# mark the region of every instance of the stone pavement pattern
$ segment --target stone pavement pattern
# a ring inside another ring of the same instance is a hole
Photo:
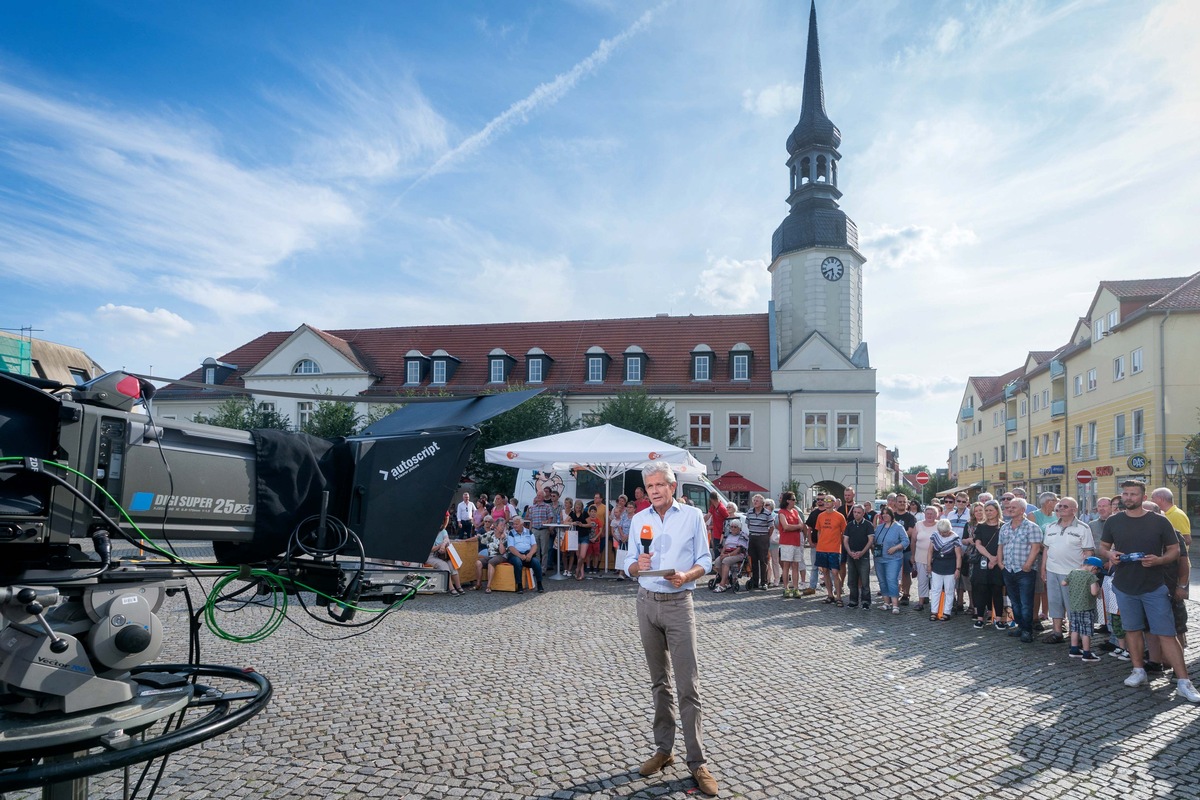
[[[1159,677],[1149,690],[1121,686],[1129,665],[1108,657],[1095,666],[1068,659],[1063,646],[1021,644],[993,630],[974,631],[966,618],[938,624],[909,608],[901,615],[821,605],[815,598],[783,601],[779,591],[716,594],[702,588],[696,595],[704,693],[707,755],[725,798],[1200,798],[1200,709],[1173,696],[1173,683]],[[636,628],[633,587],[627,582],[548,582],[548,593],[418,597],[371,632],[345,641],[321,641],[341,631],[312,623],[293,605],[291,623],[260,645],[231,645],[202,631],[203,662],[254,667],[272,680],[276,694],[265,712],[233,732],[169,758],[158,798],[479,798],[483,800],[699,797],[681,759],[659,776],[640,778],[635,769],[652,751],[649,691]],[[162,661],[185,660],[185,609],[177,597],[163,616],[170,648]],[[121,798],[120,774],[92,778],[91,797]],[[254,608],[221,623],[233,632],[249,632],[265,613]],[[1200,607],[1190,605],[1192,629],[1200,632]],[[1189,663],[1200,673],[1193,646]]]

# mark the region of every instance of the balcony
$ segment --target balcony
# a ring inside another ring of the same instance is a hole
[[[1017,382],[1013,382],[1005,386],[1004,391],[1004,399],[1007,400],[1011,399],[1019,393],[1019,387]]]
[[[1064,416],[1066,412],[1066,399],[1061,399],[1051,401],[1051,416],[1052,418]]]
[[[972,420],[974,415],[974,411],[973,407],[963,407],[960,412],[960,421],[968,421]]]
[[[1113,457],[1145,452],[1145,443],[1143,434],[1134,434],[1136,435],[1114,438],[1110,443],[1111,449],[1109,454]]]
[[[1065,366],[1059,359],[1055,359],[1050,362],[1050,367],[1049,371],[1052,379],[1063,377],[1065,374]]]
[[[1014,418],[1015,419],[1007,419],[1005,422],[1005,426],[1006,432],[1015,433],[1018,429],[1018,420]]]
[[[1072,448],[1073,456],[1073,461],[1082,461],[1095,460],[1098,458],[1097,451],[1097,443],[1093,442]]]

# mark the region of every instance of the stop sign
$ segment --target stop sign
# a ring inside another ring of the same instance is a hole
[[[914,480],[918,485],[923,486],[929,482],[930,478],[929,474],[923,471],[916,474]]]
[[[1091,482],[1093,478],[1092,473],[1086,469],[1080,469],[1076,475],[1076,479],[1079,484],[1087,484]]]

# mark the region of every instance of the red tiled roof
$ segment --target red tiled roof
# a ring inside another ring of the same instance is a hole
[[[367,369],[352,346],[346,340],[309,325],[308,327],[338,352],[345,357],[353,364],[363,370]]]
[[[982,408],[1003,397],[1004,387],[1024,374],[1024,365],[998,376],[974,376],[969,378],[975,385],[980,397],[979,407]]]
[[[1185,280],[1178,286],[1157,300],[1149,304],[1148,308],[1153,311],[1180,310],[1200,310],[1200,271]]]
[[[1132,280],[1104,281],[1099,282],[1099,289],[1106,289],[1118,299],[1125,299],[1159,297],[1177,288],[1190,279],[1179,277],[1169,278],[1139,279]]]
[[[609,393],[624,386],[624,351],[635,344],[647,355],[642,385],[658,392],[766,392],[771,390],[768,314],[756,314],[499,323],[318,331],[327,342],[332,337],[352,349],[359,364],[380,378],[365,394],[376,396],[405,392],[405,354],[415,348],[427,357],[440,348],[461,363],[443,389],[466,394],[496,387],[489,383],[489,352],[500,347],[517,361],[511,381],[524,382],[525,356],[531,348],[539,348],[552,359],[543,385],[550,389],[580,393]],[[225,385],[242,387],[244,375],[292,335],[292,331],[269,332],[221,356],[220,361],[238,366]],[[729,352],[737,343],[745,343],[752,350],[750,381],[731,381]],[[585,353],[598,345],[611,360],[603,384],[585,382]],[[713,349],[711,382],[692,381],[690,352],[701,343]],[[171,399],[182,399],[190,395],[213,397],[214,392],[165,387]],[[202,371],[198,368],[183,379],[202,380]]]

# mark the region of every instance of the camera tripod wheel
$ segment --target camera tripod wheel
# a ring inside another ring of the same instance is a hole
[[[134,700],[118,706],[78,714],[49,717],[0,715],[0,793],[30,788],[75,785],[77,792],[89,776],[149,761],[202,742],[226,732],[249,720],[264,708],[272,695],[271,683],[261,674],[240,668],[212,665],[155,665],[132,671],[140,690]],[[177,726],[167,724],[155,733],[157,723],[177,713],[184,715]]]

